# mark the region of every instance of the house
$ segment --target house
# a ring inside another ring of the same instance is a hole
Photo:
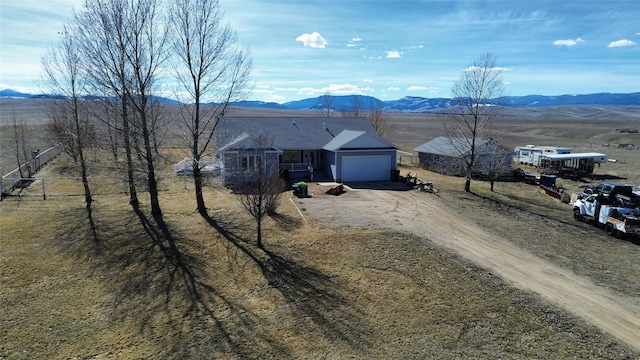
[[[471,146],[471,139],[462,137],[454,137],[440,136],[413,149],[418,153],[419,162],[426,168],[430,170],[449,175],[463,176],[466,175],[465,157],[470,156]],[[512,170],[511,165],[512,152],[506,147],[490,139],[476,139],[476,165],[473,173],[477,175],[488,176],[491,174],[503,175],[504,174],[510,174]]]
[[[396,153],[399,148],[393,144],[381,138],[367,118],[319,118],[305,117],[301,118],[279,117],[266,118],[244,117],[226,117],[221,119],[216,130],[218,154],[223,162],[226,180],[233,174],[247,170],[255,170],[257,166],[262,166],[262,170],[271,173],[286,173],[290,179],[332,180],[337,182],[358,181],[375,181],[390,180],[392,170],[396,170]]]

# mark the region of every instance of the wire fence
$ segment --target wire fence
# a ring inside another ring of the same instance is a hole
[[[56,177],[34,177],[21,179],[24,184],[17,187],[11,192],[5,192],[2,196],[3,200],[10,198],[17,198],[21,200],[46,200],[51,199],[84,196],[84,190],[81,178],[71,177],[66,177],[62,178]],[[128,193],[128,186],[126,181],[122,179],[113,177],[89,177],[88,180],[92,196],[110,196]],[[139,190],[144,192],[144,189]]]

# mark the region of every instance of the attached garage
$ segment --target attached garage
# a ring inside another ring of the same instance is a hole
[[[390,179],[392,167],[391,159],[391,155],[353,155],[349,156],[341,156],[342,164],[342,181],[381,181]]]
[[[359,181],[383,181],[390,180],[391,176],[391,171],[396,168],[396,155],[398,148],[394,145],[374,134],[362,131],[355,131],[345,130],[339,134],[322,149],[330,153],[326,157],[330,161],[329,165],[332,177],[335,181],[344,182],[350,181],[354,182]]]

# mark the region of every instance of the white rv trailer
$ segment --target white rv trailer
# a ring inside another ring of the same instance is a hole
[[[541,155],[560,154],[567,154],[571,153],[572,149],[565,147],[543,146],[530,145],[515,147],[514,158],[514,162],[525,165],[536,166],[536,168],[539,164],[540,158]]]

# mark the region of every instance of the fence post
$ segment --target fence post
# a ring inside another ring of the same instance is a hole
[[[43,200],[46,200],[46,193],[45,180],[43,177],[42,182],[43,198]]]

